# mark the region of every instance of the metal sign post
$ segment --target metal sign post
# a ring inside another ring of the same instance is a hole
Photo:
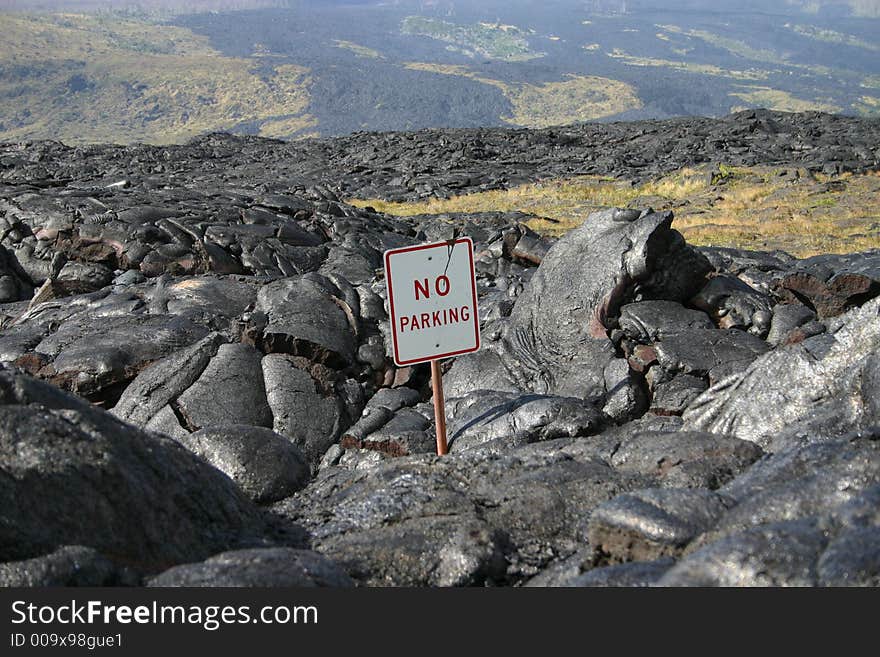
[[[445,401],[443,390],[442,377],[439,360],[431,360],[431,376],[436,434],[436,447],[438,455],[445,455],[448,451],[446,431]]]
[[[437,441],[437,454],[447,453],[445,408],[439,359],[475,352],[480,346],[479,321],[472,242],[468,237],[452,240],[388,250],[384,255],[392,337],[394,362],[401,367],[430,361]]]

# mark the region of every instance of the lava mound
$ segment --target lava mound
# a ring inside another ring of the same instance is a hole
[[[673,213],[620,208],[598,211],[557,241],[534,234],[515,212],[397,218],[347,204],[338,195],[364,175],[349,170],[333,188],[322,162],[344,169],[356,140],[365,153],[380,137],[365,135],[298,145],[213,135],[180,147],[67,147],[49,142],[0,146],[0,583],[7,585],[296,586],[425,585],[878,585],[880,579],[880,251],[797,259],[785,254],[692,246],[676,231]],[[450,454],[437,458],[427,366],[395,367],[391,355],[382,254],[386,249],[449,238],[452,223],[474,241],[483,349],[444,363]],[[737,134],[743,142],[781,118],[758,114],[713,130],[756,125]],[[833,129],[851,136],[874,127],[849,121]]]

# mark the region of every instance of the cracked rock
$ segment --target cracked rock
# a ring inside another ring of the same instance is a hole
[[[689,542],[712,527],[728,507],[718,493],[703,489],[668,489],[645,489],[621,495],[597,507],[589,517],[588,536],[590,543],[603,554],[605,559],[612,563],[619,563],[631,561],[652,561],[665,556],[677,556]]]
[[[632,339],[642,343],[652,343],[688,329],[714,327],[709,317],[703,311],[688,309],[673,301],[655,300],[627,304],[621,307],[618,323],[620,328]]]
[[[345,588],[353,586],[353,582],[339,566],[320,554],[308,550],[289,548],[260,548],[224,552],[199,563],[184,564],[165,571],[146,582],[149,587],[292,587],[301,588],[324,587]]]
[[[722,378],[733,370],[743,370],[754,360],[769,349],[768,345],[761,339],[748,333],[735,329],[724,330],[708,329],[690,329],[676,333],[655,344],[658,361],[665,370],[671,373],[682,373],[700,376],[708,376],[714,380]]]
[[[818,583],[817,560],[828,542],[824,533],[812,523],[805,521],[794,521],[761,526],[733,535],[709,545],[687,556],[670,568],[657,584],[661,586],[759,586],[814,586]]]
[[[569,581],[565,586],[582,587],[646,587],[655,585],[675,562],[672,558],[662,558],[652,561],[642,562],[636,561],[597,568],[591,570]]]
[[[202,427],[241,424],[266,427],[271,427],[273,422],[272,413],[266,398],[260,353],[248,344],[222,344],[197,380],[177,398],[176,405],[189,431],[196,431]]]
[[[703,392],[708,388],[708,384],[701,378],[686,374],[679,374],[670,380],[657,383],[654,388],[649,412],[659,415],[681,415],[690,404]]]
[[[277,432],[289,438],[301,451],[311,465],[316,466],[326,451],[339,437],[340,432],[347,423],[348,414],[357,409],[346,410],[346,405],[337,390],[339,384],[332,371],[316,366],[306,370],[302,361],[298,364],[295,358],[280,354],[270,354],[262,358],[262,374],[267,403],[271,416],[269,424]],[[313,371],[319,378],[314,378]]]
[[[292,494],[306,485],[310,477],[310,468],[302,452],[286,438],[266,428],[243,425],[226,425],[222,427],[207,427],[179,439],[181,443],[193,452],[227,475],[255,502],[263,504],[275,502]]]
[[[315,273],[303,276],[279,280],[262,287],[257,295],[257,310],[265,314],[268,320],[262,336],[262,344],[265,351],[275,353],[285,353],[302,356],[333,367],[351,364],[356,360],[359,304],[354,305],[345,300],[345,295],[328,279]]]
[[[859,309],[853,310],[841,318],[840,327],[830,336],[821,336],[779,349],[758,358],[736,376],[717,382],[691,404],[683,417],[688,428],[732,435],[766,446],[782,432],[799,433],[805,441],[837,436],[876,422],[875,391],[862,381],[870,381],[877,362],[871,358],[880,343],[880,321],[878,300],[872,300]]]

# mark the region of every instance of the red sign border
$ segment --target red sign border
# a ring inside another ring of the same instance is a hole
[[[444,241],[407,247],[396,248],[385,251],[384,255],[386,287],[388,292],[392,338],[395,364],[401,367],[479,351],[481,344],[481,339],[478,310],[473,241],[468,237],[456,239],[455,244],[468,244],[468,253],[471,275],[472,297],[474,313],[474,327],[476,339],[476,345],[472,348],[465,349],[427,357],[401,361],[399,357],[398,343],[391,277],[390,257],[394,255],[439,247],[448,246],[449,242]]]

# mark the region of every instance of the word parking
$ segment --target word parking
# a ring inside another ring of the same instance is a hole
[[[461,238],[453,242],[441,242],[389,250],[385,253],[386,273],[395,363],[402,366],[476,351],[479,347],[479,324],[473,258],[473,242],[468,238]]]

